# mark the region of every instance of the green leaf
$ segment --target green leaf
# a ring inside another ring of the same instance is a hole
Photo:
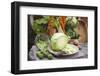
[[[33,22],[33,26],[32,27],[36,34],[41,33],[47,32],[45,31],[47,30],[43,28],[47,26],[46,24],[48,24],[48,17],[42,17],[44,18],[37,19]]]

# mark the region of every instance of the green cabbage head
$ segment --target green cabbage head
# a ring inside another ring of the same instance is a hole
[[[69,37],[67,36],[63,33],[55,33],[51,38],[51,46],[52,50],[57,51],[63,51],[61,50],[65,47],[69,40]]]

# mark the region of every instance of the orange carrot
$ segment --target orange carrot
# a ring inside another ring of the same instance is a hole
[[[66,23],[66,16],[60,16],[60,24],[64,33],[65,33],[65,29]]]

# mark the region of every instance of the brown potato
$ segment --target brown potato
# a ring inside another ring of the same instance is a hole
[[[80,43],[78,39],[71,39],[69,42],[69,43],[74,45],[78,47],[79,49],[80,47]]]

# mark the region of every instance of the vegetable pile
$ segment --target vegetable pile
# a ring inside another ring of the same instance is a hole
[[[45,58],[46,56],[48,59],[52,59],[53,58],[52,54],[49,53],[47,49],[48,44],[47,43],[46,41],[40,40],[39,40],[36,45],[38,45],[36,46],[40,49],[37,53],[38,58],[41,59]]]
[[[78,47],[74,46],[76,45],[70,44],[68,43],[70,39],[70,37],[65,35],[66,34],[60,33],[56,33],[52,36],[51,41],[51,49],[56,52],[62,52],[60,53],[64,52],[63,53],[68,55],[76,53],[78,51]]]
[[[36,38],[36,45],[38,48],[39,49],[36,54],[39,59],[41,59],[48,58],[49,60],[53,59],[53,58],[52,54],[49,53],[47,47],[48,49],[48,42],[49,44],[48,36],[47,36],[44,34],[39,34],[41,35],[37,35]]]
[[[53,54],[51,53],[50,52],[48,49],[49,45],[50,47],[53,50],[51,51],[57,52],[62,52],[62,50],[65,54],[69,55],[67,54],[73,54],[77,52],[78,51],[78,47],[76,45],[72,44],[70,44],[70,40],[72,39],[76,39],[78,40],[80,36],[77,32],[78,28],[77,28],[79,23],[78,20],[78,18],[76,17],[59,16],[58,16],[42,16],[42,17],[34,19],[33,24],[33,26],[32,26],[35,33],[36,33],[36,42],[35,42],[38,49],[39,49],[36,54],[39,59],[43,59],[45,58],[49,59],[53,59]],[[40,35],[42,36],[37,37],[39,35]],[[45,34],[45,35],[41,35],[43,34]],[[46,36],[48,37],[45,37]]]

